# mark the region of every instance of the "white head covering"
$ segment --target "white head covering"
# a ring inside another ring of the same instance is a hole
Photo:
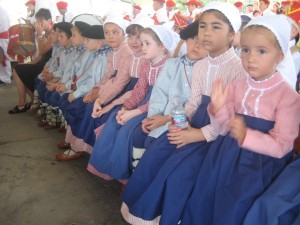
[[[130,25],[133,24],[137,24],[145,28],[148,27],[153,26],[154,24],[154,20],[149,17],[149,16],[143,14],[139,14],[131,21]]]
[[[221,2],[211,1],[213,2],[209,2],[202,10],[202,12],[204,12],[208,10],[212,10],[213,9],[221,12],[230,22],[235,32],[238,32],[241,26],[241,20],[240,15],[238,10],[233,4],[226,2]]]
[[[129,23],[125,21],[121,16],[115,15],[109,15],[104,22],[103,26],[107,23],[113,23],[117,25],[122,29],[125,34],[126,32],[126,28],[128,24]]]
[[[155,25],[148,27],[151,29],[156,33],[160,40],[167,49],[170,52],[174,51],[180,39],[178,34],[173,31],[169,28],[162,25]]]
[[[291,25],[285,15],[269,15],[269,16],[257,17],[253,18],[245,27],[245,28],[250,26],[253,25],[260,25],[265,27],[271,31],[275,36],[284,54],[284,59],[278,64],[277,69],[282,75],[287,82],[294,88],[295,88],[297,77],[294,64],[291,53],[289,47],[289,42],[291,30]]]

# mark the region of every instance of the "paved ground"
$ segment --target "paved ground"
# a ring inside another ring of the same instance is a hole
[[[0,85],[0,92],[0,199],[0,225],[121,225],[126,224],[122,219],[119,211],[121,203],[118,195],[120,187],[119,183],[115,182],[107,182],[89,173],[86,169],[88,159],[88,155],[78,160],[70,162],[57,162],[54,157],[60,150],[54,146],[58,141],[63,140],[64,135],[55,130],[51,131],[46,131],[37,126],[32,114],[28,113],[24,113],[16,115],[10,115],[6,112],[16,104],[17,95],[17,91],[14,85]]]

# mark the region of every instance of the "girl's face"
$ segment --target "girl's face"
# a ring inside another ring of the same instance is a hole
[[[200,42],[204,48],[208,51],[210,56],[214,58],[222,54],[228,50],[229,49],[234,37],[234,33],[233,32],[229,32],[229,25],[221,20],[213,13],[205,13],[200,17],[199,24],[199,28],[198,37]]]
[[[144,55],[144,58],[152,61],[152,63],[156,63],[160,61],[163,57],[164,56],[165,48],[162,44],[157,43],[150,34],[142,33],[141,33],[140,37],[142,44],[142,51]]]
[[[187,48],[187,55],[188,59],[193,60],[199,60],[205,58],[208,54],[207,50],[202,47],[199,41],[197,36],[193,37],[195,38],[189,38],[186,40]]]
[[[75,27],[72,27],[72,38],[71,36],[72,45],[77,46],[83,45],[85,42],[85,37],[82,36],[77,27],[73,26]]]
[[[103,44],[102,44],[103,42],[101,40],[95,39],[86,38],[85,44],[86,48],[90,51],[94,51],[101,48]]]
[[[65,32],[60,32],[58,37],[58,41],[61,46],[66,47],[70,47],[72,43],[71,42],[70,38],[68,38]]]
[[[132,35],[128,34],[127,39],[127,43],[132,51],[134,52],[132,53],[138,53],[142,52],[142,43],[140,39],[139,40],[139,35],[135,34],[137,35]]]
[[[271,32],[267,30],[261,30],[255,29],[257,30],[248,30],[242,33],[241,38],[241,54],[242,64],[244,68],[251,77],[256,80],[262,80],[266,79],[271,76],[276,72],[276,68],[279,63],[283,60],[284,56],[280,48],[276,42],[275,38]]]
[[[119,47],[124,41],[125,36],[124,33],[121,28],[117,25],[113,23],[108,23],[104,25],[104,31],[105,39],[110,47],[114,49]]]

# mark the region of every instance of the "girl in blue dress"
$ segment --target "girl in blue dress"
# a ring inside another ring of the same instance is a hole
[[[144,54],[144,58],[148,60],[144,65],[137,84],[134,88],[130,98],[125,102],[121,110],[117,109],[113,112],[111,114],[103,129],[101,134],[96,141],[94,147],[93,152],[90,158],[89,166],[95,168],[93,169],[99,172],[97,174],[106,179],[110,179],[112,178],[122,180],[128,179],[131,174],[132,141],[132,135],[133,129],[145,118],[148,109],[149,99],[153,86],[163,66],[169,57],[167,54],[175,48],[178,39],[176,34],[168,28],[161,25],[155,25],[145,29],[141,33],[140,38],[143,44],[142,50]]]
[[[212,128],[207,111],[207,106],[210,101],[210,94],[213,81],[222,77],[225,85],[235,79],[244,76],[244,71],[241,64],[240,58],[236,55],[231,43],[235,34],[239,29],[241,22],[238,11],[232,4],[226,3],[209,3],[203,9],[203,13],[200,17],[199,22],[198,38],[202,45],[208,52],[208,57],[197,62],[193,67],[191,96],[186,104],[185,110],[191,119],[191,123],[187,130],[181,130],[171,126],[169,133],[165,132],[155,141],[147,149],[132,176],[128,182],[122,196],[124,202],[121,209],[123,216],[129,223],[136,224],[177,224],[180,218],[186,202],[193,188],[197,176],[196,175],[206,154],[210,146],[217,134]]]
[[[199,173],[192,193],[185,207],[180,224],[189,225],[207,224],[214,225],[222,224],[231,225],[241,225],[247,212],[255,200],[271,183],[274,178],[278,175],[291,159],[293,143],[298,131],[300,106],[300,97],[289,85],[277,69],[277,65],[283,60],[288,49],[290,25],[284,16],[280,15],[258,17],[251,20],[241,34],[242,64],[248,74],[246,78],[233,81],[224,89],[220,80],[216,81],[213,87],[211,98],[212,102],[208,105],[208,110],[212,124],[220,134],[209,149]],[[270,224],[268,223],[256,223],[251,220],[251,224]]]

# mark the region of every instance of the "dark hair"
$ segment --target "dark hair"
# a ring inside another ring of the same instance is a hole
[[[231,33],[235,33],[235,32],[232,25],[226,16],[221,12],[217,10],[213,9],[208,9],[210,10],[205,11],[200,15],[199,20],[200,22],[203,16],[204,15],[210,13],[214,14],[217,18],[221,20],[229,26],[229,32]]]
[[[253,15],[260,12],[258,11],[260,10],[254,10],[252,14]]]
[[[41,18],[46,20],[51,19],[52,19],[51,13],[49,9],[41,8],[41,10],[40,8],[36,14],[35,13],[35,18]]]
[[[131,35],[140,35],[140,33],[145,29],[140,25],[136,24],[133,24],[129,25],[126,29],[126,34]]]
[[[69,33],[60,28],[56,28],[58,29],[60,33],[65,33],[65,34],[69,40],[72,36],[73,35]]]

